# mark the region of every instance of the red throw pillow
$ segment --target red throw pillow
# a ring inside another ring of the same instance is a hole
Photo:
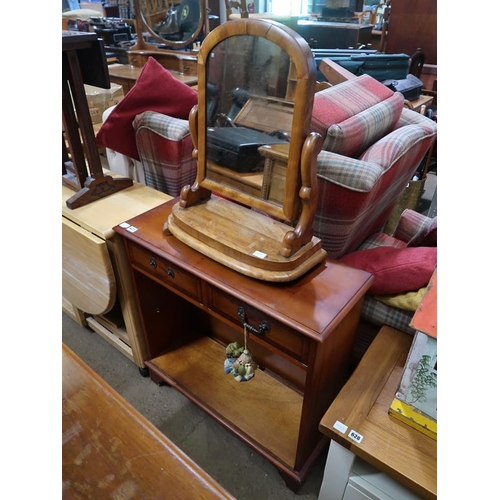
[[[136,145],[134,128],[132,124],[135,116],[145,111],[153,111],[168,115],[176,118],[187,119],[192,108],[197,102],[198,97],[196,91],[184,83],[176,79],[172,74],[153,58],[151,56],[144,66],[134,86],[116,106],[96,135],[96,144],[113,150],[140,161]]]
[[[399,248],[383,246],[364,250],[359,250],[343,256],[339,261],[352,267],[364,270],[372,274],[376,278],[368,291],[372,294],[387,294],[402,293],[417,290],[427,285],[437,264],[437,247],[409,247]]]

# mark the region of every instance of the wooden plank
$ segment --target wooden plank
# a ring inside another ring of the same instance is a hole
[[[134,361],[131,348],[109,330],[96,320],[92,317],[88,317],[87,320],[88,326],[103,338],[109,342],[113,345],[123,354],[132,361]]]
[[[333,85],[336,85],[345,81],[350,80],[356,78],[354,74],[328,58],[324,58],[320,63],[319,68],[329,83]]]

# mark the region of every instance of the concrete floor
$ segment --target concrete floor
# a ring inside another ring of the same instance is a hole
[[[239,500],[257,500],[276,499],[283,500],[299,498],[305,500],[317,499],[321,485],[327,450],[318,459],[297,494],[288,489],[277,469],[224,428],[185,397],[169,386],[158,386],[149,379],[141,376],[136,365],[91,329],[83,328],[63,313],[62,318],[62,341],[120,394],[226,489]]]

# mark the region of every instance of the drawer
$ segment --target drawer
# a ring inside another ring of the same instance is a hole
[[[250,337],[254,336],[270,344],[291,355],[305,364],[306,362],[308,342],[303,336],[279,322],[269,317],[261,311],[246,304],[241,300],[218,289],[211,287],[210,292],[210,303],[209,307],[214,311],[230,320],[243,329],[243,321],[239,314],[240,307],[244,315],[246,323],[258,331],[247,330]],[[260,328],[267,324],[268,330]]]
[[[201,301],[201,284],[198,278],[167,260],[163,259],[148,251],[139,247],[132,243],[129,243],[129,254],[132,264],[142,269],[150,275],[155,277],[165,284],[194,299],[199,302]]]

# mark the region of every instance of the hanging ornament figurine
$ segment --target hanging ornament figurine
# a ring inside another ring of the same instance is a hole
[[[245,324],[243,327],[243,334],[245,341],[245,345],[243,350],[235,361],[233,361],[230,372],[238,382],[245,382],[252,379],[255,375],[255,370],[257,369],[257,365],[248,351],[247,346],[247,329]],[[235,344],[240,348],[242,347],[236,342],[228,345],[226,349],[226,357],[228,353],[228,349],[232,346],[230,350],[232,355],[240,349],[235,349]],[[224,362],[224,371],[226,371],[226,365]]]
[[[244,347],[237,342],[231,342],[226,348],[226,358],[224,362],[224,372],[227,374],[231,373],[233,368],[232,368],[234,363],[244,351]]]

